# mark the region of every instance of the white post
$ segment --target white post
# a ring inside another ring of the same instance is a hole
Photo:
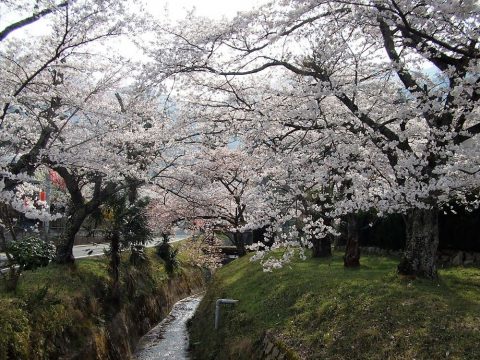
[[[235,304],[240,300],[228,299],[217,299],[215,309],[215,330],[217,330],[219,326],[220,318],[220,305],[223,304]]]

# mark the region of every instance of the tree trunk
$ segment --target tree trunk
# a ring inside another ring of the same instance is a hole
[[[112,299],[115,301],[119,301],[120,297],[120,284],[119,280],[120,276],[119,272],[120,260],[120,234],[118,230],[114,229],[111,235],[110,242],[111,247],[110,250],[110,268],[112,279]]]
[[[313,244],[312,251],[312,257],[316,258],[329,257],[332,255],[331,244],[331,237],[332,236],[328,235],[326,237],[322,238],[315,238],[311,240],[312,244]]]
[[[8,250],[7,242],[3,227],[0,227],[0,237],[1,243],[8,261],[8,274],[5,279],[5,287],[7,291],[14,291],[16,292],[20,276],[23,270],[23,265],[18,265],[14,263],[12,258]],[[3,205],[1,211],[3,209],[1,217],[4,224],[11,225],[5,211],[7,207]],[[11,234],[13,239],[15,239],[15,234],[11,226],[9,226]]]
[[[74,263],[75,259],[73,255],[73,249],[75,237],[88,214],[84,205],[71,205],[67,215],[67,219],[65,229],[60,239],[60,241],[57,245],[57,250],[55,262],[62,264]]]
[[[347,241],[345,250],[344,261],[344,267],[360,267],[360,260],[359,235],[358,220],[356,215],[352,214],[347,216]]]
[[[436,260],[436,255],[439,242],[438,213],[438,209],[414,209],[406,215],[406,231],[407,235],[405,252],[398,267],[399,274],[416,277],[420,277],[433,279],[437,277]]]
[[[234,236],[234,243],[237,249],[237,250],[239,257],[246,255],[246,251],[245,244],[243,240],[242,235],[239,231],[235,231]]]

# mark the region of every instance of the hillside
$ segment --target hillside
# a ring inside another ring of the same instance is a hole
[[[262,350],[262,343],[266,330],[291,359],[480,359],[480,268],[450,268],[441,270],[438,281],[402,279],[395,272],[398,260],[391,258],[371,256],[362,257],[360,270],[343,269],[341,256],[337,254],[330,260],[309,259],[305,261],[298,261],[285,268],[269,273],[264,273],[258,263],[250,263],[248,256],[235,261],[218,271],[215,278],[191,323],[191,342],[195,359],[246,359],[259,358]],[[232,298],[240,300],[235,307],[223,307],[220,330],[213,331],[215,302],[216,298]]]

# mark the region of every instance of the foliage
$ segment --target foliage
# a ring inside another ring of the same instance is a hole
[[[2,298],[0,301],[0,359],[21,358],[27,358],[28,356],[30,330],[28,316],[18,305],[15,300]]]
[[[149,198],[140,199],[130,202],[128,198],[128,194],[124,192],[120,192],[109,197],[103,210],[103,217],[106,228],[106,238],[108,239],[112,237],[114,233],[118,233],[121,247],[121,250],[128,249],[132,251],[131,256],[136,258],[131,263],[138,263],[142,258],[145,259],[142,248],[144,244],[152,239],[152,232],[148,224],[146,209],[149,203]]]
[[[223,255],[219,247],[220,243],[213,232],[208,232],[201,235],[197,235],[183,242],[178,246],[183,260],[193,266],[197,266],[206,269],[207,272],[211,272],[221,266]]]
[[[194,359],[248,359],[259,349],[263,335],[267,330],[301,359],[404,359],[408,358],[427,359],[435,358],[476,359],[480,356],[480,268],[451,268],[440,270],[439,281],[416,280],[398,278],[395,274],[396,259],[365,255],[360,269],[343,269],[341,254],[335,254],[331,260],[310,258],[305,261],[294,260],[289,266],[266,274],[258,264],[250,264],[248,257],[236,260],[217,271],[214,278],[192,321],[190,336]],[[215,302],[219,298],[232,298],[240,300],[234,307],[222,309],[222,320],[220,330],[213,331],[212,320],[214,316]],[[245,344],[244,348],[236,345]]]
[[[107,340],[102,337],[96,338],[107,331],[110,322],[116,314],[109,303],[109,288],[108,259],[99,257],[95,258],[78,260],[74,267],[68,268],[52,263],[45,267],[32,271],[24,271],[15,294],[0,289],[0,359],[49,359],[78,356],[82,358],[91,358],[94,350],[90,347],[93,342],[98,340],[97,346],[108,348]],[[145,331],[142,325],[147,315],[152,322],[159,319],[160,313],[156,313],[162,304],[162,297],[176,295],[160,293],[166,286],[169,277],[152,249],[148,249],[145,253],[149,263],[140,269],[131,266],[127,256],[123,256],[120,264],[126,275],[120,283],[123,295],[121,311],[128,314],[140,331]],[[173,279],[172,284],[179,280],[183,290],[201,286],[201,275],[197,269],[182,265],[177,277]],[[108,357],[106,353],[100,355],[101,359]]]
[[[156,248],[156,252],[159,257],[164,261],[165,267],[165,271],[171,276],[177,269],[179,265],[179,260],[178,262],[177,256],[179,249],[177,248],[173,248],[169,242],[168,243],[168,238],[164,239]]]
[[[109,264],[109,271],[111,278],[111,300],[119,306],[121,302],[121,288],[120,284],[121,276],[121,263],[120,254],[122,250],[130,249],[130,258],[129,263],[135,266],[141,267],[148,264],[144,253],[144,249],[145,242],[151,239],[151,232],[148,226],[145,208],[148,203],[148,199],[135,200],[135,196],[130,196],[131,192],[122,191],[113,194],[108,198],[102,212],[105,225],[105,238],[109,243],[109,248],[106,252],[110,259]]]
[[[145,248],[144,246],[140,244],[135,244],[137,245],[131,245],[130,250],[129,262],[134,266],[140,268],[145,265],[148,264],[148,257],[146,253]]]
[[[50,290],[51,284],[46,284],[43,286],[39,287],[35,290],[33,290],[25,295],[22,300],[23,300],[22,306],[26,312],[31,314],[36,311],[42,310],[42,308],[54,305],[58,305],[60,303],[59,299],[54,296]]]
[[[34,269],[48,265],[49,261],[53,260],[55,255],[55,247],[53,243],[47,240],[43,240],[37,235],[28,235],[24,237],[16,240],[9,241],[8,246],[8,250],[14,263],[25,269]]]

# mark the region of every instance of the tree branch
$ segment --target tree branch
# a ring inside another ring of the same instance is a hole
[[[0,33],[0,41],[2,41],[12,32],[35,22],[59,8],[68,6],[68,1],[66,1],[54,7],[45,9],[29,17],[23,19],[10,25],[3,29]]]

